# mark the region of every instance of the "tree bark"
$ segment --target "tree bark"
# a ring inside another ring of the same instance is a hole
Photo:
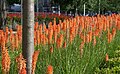
[[[26,66],[27,74],[31,74],[32,66],[32,57],[34,50],[34,0],[23,0],[23,10],[22,15],[23,13],[23,20],[22,18],[23,24],[22,22],[23,26],[22,39],[22,52],[23,56],[26,60]]]
[[[0,0],[0,26],[1,30],[2,28],[6,23],[6,0]]]

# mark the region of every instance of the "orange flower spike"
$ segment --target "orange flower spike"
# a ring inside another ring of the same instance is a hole
[[[47,29],[45,24],[43,24],[43,30],[45,31]]]
[[[82,39],[84,39],[84,36],[81,31],[79,34],[79,37]]]
[[[74,37],[75,33],[75,27],[71,27],[70,30],[70,35],[71,33]]]
[[[59,20],[59,24],[63,23],[61,22],[63,21]]]
[[[50,53],[53,53],[53,46],[51,46],[50,49]]]
[[[90,31],[89,34],[89,42],[93,41],[92,40],[92,31]]]
[[[53,67],[50,65],[48,65],[47,70],[47,74],[53,74]]]
[[[5,34],[8,35],[9,30],[7,26],[5,29]]]
[[[7,40],[6,33],[4,33],[5,45],[7,42]]]
[[[60,29],[64,28],[63,27],[63,24],[61,20],[59,20]]]
[[[66,42],[64,42],[63,47],[66,48],[66,44],[67,46]]]
[[[53,30],[51,27],[48,32],[48,43],[50,44],[52,42]]]
[[[94,30],[95,29],[95,25],[93,23],[91,26],[91,30]]]
[[[54,24],[52,25],[56,25],[56,18],[54,18]]]
[[[73,39],[72,33],[71,35],[70,33],[70,36],[69,40],[70,38],[70,43],[72,43]]]
[[[39,39],[40,37],[39,41],[40,39],[40,45],[42,42],[42,34],[39,34]]]
[[[99,27],[100,25],[100,31],[104,30],[103,29],[103,20],[101,21]]]
[[[63,23],[61,23],[60,26],[63,31]]]
[[[56,18],[54,18],[53,30],[57,29],[56,28]]]
[[[50,34],[53,35],[53,28],[50,29]]]
[[[38,30],[37,35],[37,43],[40,44],[40,34]]]
[[[42,34],[42,24],[40,24],[39,27],[39,33]]]
[[[20,55],[16,57],[16,60],[18,71],[19,74],[26,74],[26,62],[21,53]]]
[[[17,49],[19,45],[18,39],[18,35],[16,33],[15,36],[15,48]]]
[[[1,38],[1,46],[2,48],[5,47],[5,39],[3,35]]]
[[[89,39],[89,34],[87,34],[86,37],[86,41],[88,44],[90,40]]]
[[[116,33],[116,29],[114,28],[112,29],[112,33],[113,39],[115,37]]]
[[[37,36],[36,31],[34,31],[34,38],[38,37]]]
[[[63,22],[63,30],[65,33],[66,29],[66,22],[67,21]]]
[[[43,33],[43,45],[46,45],[47,41],[46,42],[46,37]]]
[[[100,30],[98,29],[96,29],[94,33],[96,35],[94,36],[99,36],[99,34]]]
[[[111,33],[110,32],[110,36],[109,39],[111,43],[113,37]]]
[[[66,21],[66,28],[67,30],[70,26],[68,18]]]
[[[22,43],[22,26],[18,26],[19,28],[18,33],[17,31],[19,43]]]
[[[60,33],[60,25],[58,23],[57,28],[57,33]]]
[[[84,32],[83,39],[84,44],[86,41],[86,37]]]
[[[6,39],[6,44],[8,41],[8,34],[9,30],[7,26],[6,29],[6,33],[5,31]]]
[[[43,43],[43,34],[41,34],[40,37],[40,43],[44,44]]]
[[[82,23],[81,26],[81,31],[83,31],[85,27],[84,23]]]
[[[13,34],[10,34],[9,39],[10,43],[12,43],[13,38]]]
[[[50,28],[54,27],[52,25],[52,22],[49,22],[48,27]]]
[[[40,52],[41,51],[38,50],[34,51],[34,53],[32,57],[32,74],[34,74],[36,66],[37,60]]]
[[[76,32],[75,34],[76,31],[74,30],[77,28],[73,27],[72,29],[73,33],[73,37],[75,37]]]
[[[106,31],[107,26],[106,25],[106,21],[105,24],[103,26],[104,31]]]
[[[109,20],[107,20],[107,24],[105,25],[107,25],[107,29],[110,29],[109,23],[110,25]]]
[[[108,42],[109,44],[112,40],[112,35],[109,31],[108,33]]]
[[[48,44],[51,44],[51,40],[52,38],[49,34],[48,36]]]
[[[120,20],[118,20],[117,23],[117,29],[120,30]]]
[[[60,47],[62,47],[63,39],[63,35],[61,33],[60,38]]]
[[[0,34],[0,47],[2,43],[1,37],[2,38]]]
[[[105,59],[106,63],[109,59],[109,57],[107,53],[106,54]]]
[[[72,22],[70,18],[69,23],[69,27],[72,27]]]
[[[57,38],[57,43],[56,41],[57,45],[57,48],[60,48],[60,38]]]
[[[45,45],[47,44],[46,37],[43,33],[42,38],[42,44]]]
[[[37,30],[38,28],[38,22],[35,22],[34,30]]]
[[[25,68],[22,68],[20,74],[27,74],[27,72]]]
[[[46,43],[48,43],[48,37],[45,37]]]
[[[80,47],[80,49],[83,49],[84,45],[84,42],[82,40]]]
[[[110,29],[113,25],[112,22],[113,20],[112,19],[114,18],[110,17],[109,27]]]
[[[79,26],[77,25],[76,24],[75,31],[75,35],[77,35],[78,34],[78,30]]]
[[[94,35],[93,40],[93,44],[95,47],[96,43],[96,39]]]
[[[14,51],[15,47],[15,42],[16,41],[12,40],[11,47],[12,51]]]
[[[82,57],[83,53],[84,41],[81,42],[83,43],[81,43],[79,48],[80,50],[80,57]]]
[[[37,41],[35,37],[34,39],[34,45],[36,46],[37,45]]]
[[[45,43],[46,45],[48,42],[47,37],[44,35]]]
[[[54,31],[54,40],[55,44],[57,40],[57,34],[58,36],[57,31],[58,30]]]
[[[73,34],[73,31],[71,26],[70,29],[70,34]]]
[[[48,29],[45,29],[45,34],[48,35]]]
[[[39,45],[40,43],[40,37],[39,30],[37,30],[36,33],[37,44]]]
[[[10,69],[10,64],[11,62],[10,57],[8,53],[8,51],[4,46],[2,49],[2,63],[1,61],[2,65],[2,71],[6,73],[8,73]]]
[[[22,26],[19,26],[19,29],[21,35],[22,33]]]
[[[18,34],[20,29],[19,26],[19,25],[16,26],[17,32]]]

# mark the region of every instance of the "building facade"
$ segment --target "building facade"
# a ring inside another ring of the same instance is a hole
[[[47,12],[51,11],[51,0],[38,0],[38,6],[39,12]]]

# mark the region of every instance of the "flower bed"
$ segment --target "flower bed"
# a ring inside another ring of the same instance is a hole
[[[66,20],[60,21],[59,20],[59,24],[56,23],[56,19],[54,19],[53,24],[51,21],[46,29],[46,25],[39,25],[36,21],[34,28],[34,37],[35,53],[33,56],[32,71],[36,73],[34,74],[40,74],[38,73],[44,74],[48,73],[48,74],[52,73],[57,74],[93,74],[95,69],[100,66],[106,55],[107,54],[113,54],[113,51],[118,50],[114,48],[117,48],[120,44],[120,20],[120,15],[114,15],[110,16],[104,16],[90,17],[86,17],[78,16],[74,18],[64,19]],[[24,59],[21,54],[22,50],[21,46],[22,38],[22,28],[21,24],[20,27],[18,24],[17,29],[17,33],[13,34],[13,33],[12,29],[8,30],[8,28],[6,28],[6,32],[0,31],[1,35],[0,36],[0,45],[2,49],[2,52],[0,57],[0,61],[5,62],[0,64],[0,69],[1,67],[0,73],[5,72],[9,72],[9,74],[16,74],[22,72],[26,72],[26,67]],[[8,61],[4,61],[4,59],[8,59]],[[34,58],[35,54],[37,56]],[[108,58],[107,56],[107,60],[109,60]]]
[[[40,25],[41,24],[44,22],[48,22],[53,21],[54,18],[56,18],[57,24],[59,20],[62,20],[70,18],[70,16],[65,16],[67,15],[62,14],[59,16],[58,14],[46,13],[35,13],[35,21],[39,21]],[[21,13],[8,13],[7,16],[7,20],[8,24],[11,24],[13,20],[19,24],[21,24]]]

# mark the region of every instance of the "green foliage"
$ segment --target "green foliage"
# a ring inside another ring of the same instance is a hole
[[[112,50],[110,49],[111,52],[109,52],[109,60],[106,62],[104,59],[103,61],[99,67],[97,68],[96,69],[94,73],[95,74],[119,74],[120,72],[120,43],[116,43],[119,42],[116,40],[119,40],[120,40],[120,39],[118,39],[118,38],[117,36],[115,42],[114,40],[115,44],[112,44],[112,48],[114,48]],[[117,35],[118,35],[118,34],[117,33]]]
[[[20,5],[21,0],[7,0],[7,3],[11,5],[15,3],[19,3]]]
[[[60,5],[62,10],[69,10],[74,9],[74,11],[77,7],[79,12],[83,12],[83,5],[86,4],[86,11],[98,12],[99,10],[99,6],[102,13],[106,11],[108,11],[119,12],[120,10],[120,5],[119,7],[120,3],[120,0],[61,0],[63,1],[59,0],[53,0],[51,1],[55,1],[53,2]],[[100,7],[99,5],[100,2]]]

